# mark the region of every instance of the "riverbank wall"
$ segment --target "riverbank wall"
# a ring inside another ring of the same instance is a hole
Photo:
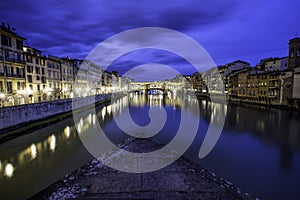
[[[0,108],[0,133],[6,132],[4,130],[10,127],[18,127],[22,125],[22,124],[26,124],[32,122],[45,119],[53,116],[65,113],[70,112],[75,109],[81,109],[87,106],[92,105],[95,103],[103,101],[107,99],[111,98],[112,94],[103,94],[99,95],[85,97],[80,97],[72,99],[66,99],[54,101],[45,102],[21,105],[8,107],[4,107]]]

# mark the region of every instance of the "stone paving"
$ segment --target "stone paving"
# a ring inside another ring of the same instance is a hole
[[[257,199],[256,197],[242,191],[229,182],[216,176],[215,174],[184,158],[181,158],[172,164],[166,167],[156,171],[145,173],[128,173],[115,170],[104,165],[95,159],[83,166],[34,196],[30,199],[67,199],[71,198],[80,199],[161,199],[220,199],[224,200],[247,199]],[[132,138],[119,145],[124,150],[135,152],[148,152],[163,147],[159,143],[150,139],[134,139]],[[121,159],[122,152],[120,153],[121,150],[116,150],[117,152],[112,151],[102,156],[106,157],[106,162],[110,162],[111,159]]]

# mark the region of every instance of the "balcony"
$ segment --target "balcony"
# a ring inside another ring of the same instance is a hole
[[[11,78],[18,78],[23,79],[26,77],[24,75],[18,74],[14,74],[4,73],[0,73],[1,78],[2,77]]]
[[[21,58],[22,59],[11,57],[5,57],[5,58],[2,56],[0,56],[0,60],[5,60],[3,61],[18,63],[25,64],[26,63],[25,60]]]

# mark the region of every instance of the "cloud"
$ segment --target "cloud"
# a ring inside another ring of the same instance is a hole
[[[296,26],[300,15],[296,8],[297,0],[275,1],[267,0],[262,2],[249,0],[241,1],[228,0],[228,1],[219,0],[213,1],[193,0],[179,1],[181,0],[155,2],[150,0],[138,1],[109,1],[99,0],[71,1],[63,0],[57,1],[12,0],[0,2],[0,20],[11,24],[17,29],[17,33],[27,38],[26,44],[42,50],[46,53],[63,57],[67,56],[83,59],[98,43],[115,34],[133,28],[152,26],[163,27],[177,30],[187,34],[202,44],[219,64],[235,59],[258,59],[275,53],[286,56],[287,43],[296,33],[300,34],[300,28]],[[177,59],[168,61],[174,63]],[[159,56],[154,56],[159,60]]]

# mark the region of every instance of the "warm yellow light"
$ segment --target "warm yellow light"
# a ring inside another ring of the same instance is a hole
[[[7,96],[3,93],[0,93],[0,98],[2,99],[6,97]]]
[[[64,134],[66,138],[69,138],[70,136],[70,128],[68,125],[64,130]]]
[[[32,159],[35,159],[37,156],[37,149],[35,144],[32,144],[31,147],[31,155]]]
[[[49,141],[50,139],[50,150],[54,152],[56,147],[56,139],[55,135],[51,135]]]
[[[5,166],[4,175],[8,177],[12,177],[12,176],[14,172],[14,166],[11,164],[9,163]]]

